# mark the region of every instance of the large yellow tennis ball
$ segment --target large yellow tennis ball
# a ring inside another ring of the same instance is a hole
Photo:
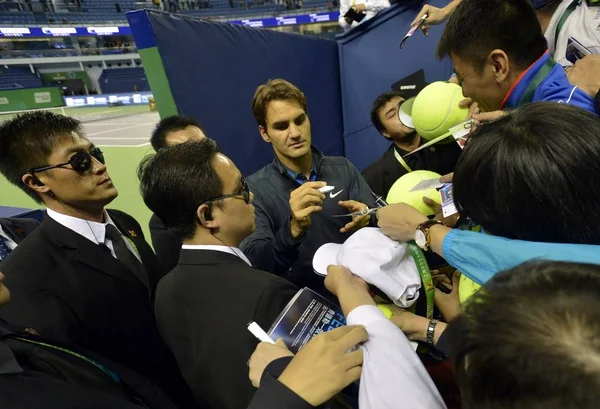
[[[401,177],[394,183],[389,192],[386,200],[388,204],[403,203],[409,204],[427,216],[436,214],[434,209],[423,202],[423,197],[427,197],[441,205],[440,193],[435,188],[431,189],[411,192],[412,189],[423,180],[438,179],[442,176],[432,171],[418,170],[406,174]]]
[[[411,115],[417,133],[425,139],[430,140],[434,139],[448,132],[450,128],[466,121],[469,114],[469,109],[460,107],[459,102],[465,98],[462,93],[462,89],[458,84],[443,82],[434,82],[423,89],[417,96],[412,107]]]

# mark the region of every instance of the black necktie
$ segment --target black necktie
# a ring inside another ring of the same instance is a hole
[[[125,239],[118,229],[114,225],[108,224],[106,226],[106,238],[111,240],[117,259],[121,262],[148,288],[148,280],[144,266],[134,255],[129,249],[126,244]]]
[[[1,235],[0,236],[0,261],[4,260],[10,254],[12,250],[8,247],[7,243],[7,239]]]

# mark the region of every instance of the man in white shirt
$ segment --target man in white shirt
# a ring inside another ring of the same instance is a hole
[[[391,6],[389,0],[357,0],[340,0],[340,14],[338,21],[341,27],[346,31],[347,31],[363,23],[371,18],[381,11]],[[344,15],[350,10],[348,9],[353,8],[358,13],[363,13],[367,15],[359,23]]]
[[[146,204],[183,243],[178,265],[160,281],[157,288],[155,310],[159,330],[178,361],[179,367],[199,406],[217,409],[244,409],[249,403],[255,390],[247,377],[248,369],[246,363],[258,343],[247,329],[248,322],[254,321],[267,331],[297,291],[296,287],[280,277],[252,268],[248,259],[238,247],[255,229],[253,196],[235,164],[219,151],[215,141],[207,138],[164,148],[143,160],[138,170],[142,195]]]
[[[573,63],[567,59],[567,47],[570,39],[575,39],[594,54],[600,54],[600,6],[588,6],[587,0],[530,0],[534,7],[552,55],[555,61],[564,66],[569,66]]]
[[[131,216],[119,211],[104,209],[119,194],[107,171],[103,153],[82,134],[81,125],[78,120],[44,111],[21,114],[0,125],[0,172],[12,183],[20,188],[32,198],[47,207],[47,214],[40,226],[2,261],[2,271],[6,276],[5,282],[12,292],[13,301],[0,311],[0,317],[12,324],[35,328],[43,335],[58,341],[79,346],[108,358],[153,380],[169,394],[172,400],[185,407],[190,407],[192,398],[181,377],[174,358],[160,337],[151,306],[154,289],[163,272],[149,245],[145,242],[140,226]]]

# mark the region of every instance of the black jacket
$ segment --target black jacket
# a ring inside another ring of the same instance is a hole
[[[199,405],[213,409],[241,409],[248,405],[255,390],[248,377],[247,363],[258,342],[247,329],[248,322],[256,321],[266,332],[297,291],[294,285],[278,277],[252,268],[236,255],[213,250],[182,250],[178,266],[161,280],[157,288],[156,303],[156,316],[161,333],[176,357],[180,368]]]
[[[410,152],[397,149],[393,143],[382,157],[365,169],[362,174],[373,191],[385,199],[391,187],[399,178],[407,173],[406,169],[401,165],[395,156],[394,149],[403,157],[407,164],[412,170],[429,170],[444,175],[453,172],[459,157],[462,151],[456,143],[452,142],[445,144],[437,144],[424,149],[407,157],[403,156]],[[422,140],[422,144],[428,141]]]
[[[192,401],[191,395],[180,374],[174,358],[161,338],[156,325],[150,298],[154,285],[163,276],[163,271],[150,247],[145,241],[140,225],[130,216],[117,210],[108,210],[109,215],[121,232],[129,237],[137,249],[148,274],[149,290],[119,261],[100,246],[46,216],[41,225],[0,264],[0,269],[5,275],[5,285],[11,290],[12,301],[0,310],[0,317],[12,324],[35,328],[43,335],[61,342],[76,345],[106,357],[153,380],[178,404],[185,407]]]
[[[38,227],[40,223],[37,220],[28,218],[0,218],[0,224],[2,227],[2,229],[7,236],[16,243],[19,244],[32,232]]]
[[[0,322],[0,405],[3,409],[20,408],[88,408],[92,409],[119,408],[136,409],[142,402],[152,409],[177,409],[161,389],[148,379],[105,358],[71,345],[59,343],[39,336],[30,328],[12,327]]]
[[[268,364],[264,371],[260,382],[260,386],[254,396],[247,409],[312,409],[313,407],[294,392],[278,381],[277,379],[283,372],[292,359],[291,357],[283,357],[275,360]]]
[[[164,224],[154,213],[149,222],[149,228],[152,242],[156,255],[164,269],[168,272],[175,268],[178,262],[182,243]]]
[[[331,186],[335,186],[335,190],[329,193],[323,204],[323,210],[311,217],[312,224],[301,241],[297,241],[292,238],[290,228],[291,212],[289,201],[291,192],[299,187],[299,183],[292,179],[283,165],[275,158],[273,162],[249,177],[247,180],[254,195],[254,205],[256,209],[256,231],[242,243],[241,248],[256,268],[285,277],[300,287],[308,287],[318,292],[325,293],[323,278],[313,272],[312,259],[317,249],[322,245],[328,243],[343,243],[352,233],[340,233],[340,229],[352,219],[348,217],[334,218],[333,215],[347,214],[348,210],[338,205],[338,201],[355,200],[371,207],[375,205],[369,186],[357,170],[345,157],[327,157],[313,147],[313,159],[317,173],[317,181],[323,181]]]

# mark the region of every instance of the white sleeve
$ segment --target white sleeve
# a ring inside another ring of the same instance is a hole
[[[369,0],[365,2],[366,9],[368,12],[377,13],[385,9],[390,7],[391,5],[389,0]]]
[[[344,16],[348,11],[350,7],[349,2],[349,0],[340,0],[340,14],[338,18],[339,25],[345,30],[349,30],[352,26],[346,22]]]
[[[364,325],[369,335],[369,339],[363,346],[364,356],[359,393],[359,408],[364,409],[445,409],[446,407],[436,387],[404,333],[389,320],[377,307],[370,305],[363,305],[352,310],[347,318],[348,325]]]

